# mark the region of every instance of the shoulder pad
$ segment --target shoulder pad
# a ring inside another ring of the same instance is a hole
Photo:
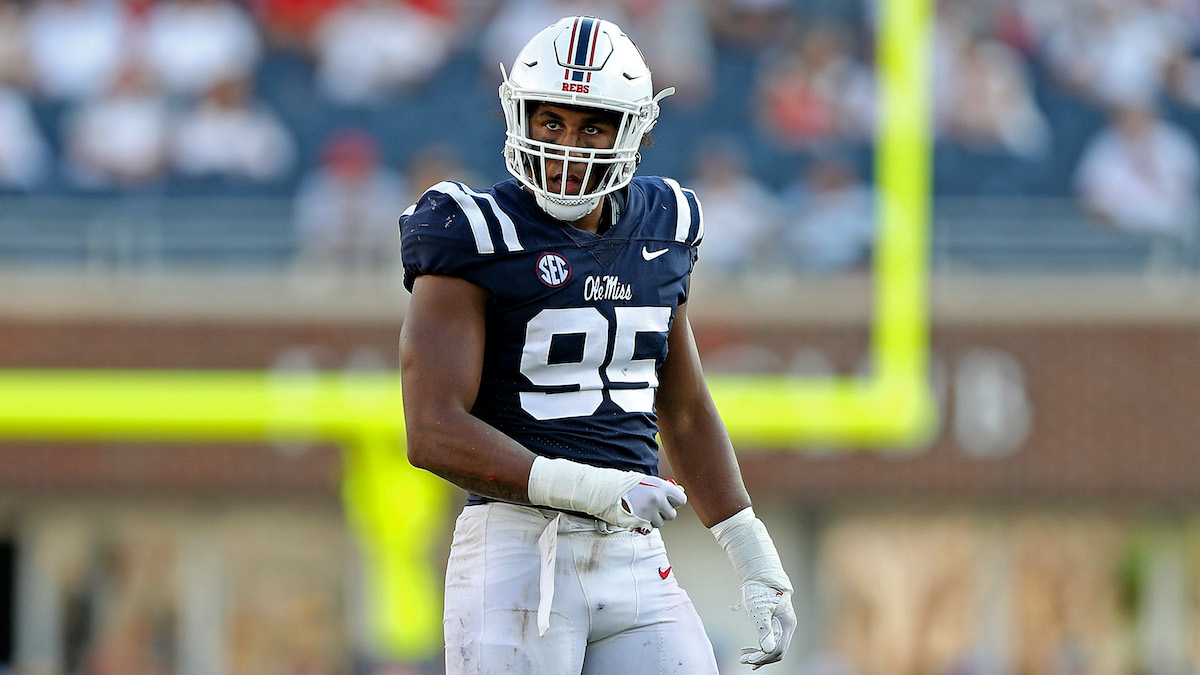
[[[491,193],[477,191],[455,181],[443,181],[429,188],[416,203],[408,208],[400,218],[402,243],[414,237],[437,239],[449,245],[456,245],[458,239],[464,240],[462,248],[472,247],[478,255],[493,255],[501,247],[508,252],[523,251],[514,222],[499,206]],[[470,232],[470,244],[466,243],[466,232]],[[454,226],[465,221],[466,228]]]

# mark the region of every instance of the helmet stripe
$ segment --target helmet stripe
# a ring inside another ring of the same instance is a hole
[[[573,55],[572,64],[578,66],[586,66],[590,65],[587,58],[592,41],[592,37],[594,20],[587,18],[581,20],[578,32],[578,38]]]
[[[594,59],[596,40],[596,34],[599,28],[599,21],[591,18],[577,18],[572,30],[570,58],[570,64],[579,67],[592,67]],[[576,81],[584,81],[585,73],[581,70],[568,69],[569,79]],[[590,81],[590,72],[586,77]]]
[[[574,54],[576,49],[576,43],[579,30],[580,19],[576,18],[573,24],[568,54]],[[566,68],[564,71],[564,79],[571,79],[572,73],[571,68]]]
[[[600,25],[596,20],[591,37],[591,47],[589,51],[588,62],[589,67],[595,66],[594,65],[596,49],[599,42],[598,36]],[[587,82],[591,81],[592,74],[589,70],[587,74]]]

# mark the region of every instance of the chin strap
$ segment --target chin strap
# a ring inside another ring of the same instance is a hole
[[[538,206],[553,218],[566,222],[575,222],[592,212],[599,204],[602,197],[598,196],[587,200],[579,204],[565,205],[553,202],[546,196],[538,192],[534,192]]]

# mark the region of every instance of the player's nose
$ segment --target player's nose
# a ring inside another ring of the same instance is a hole
[[[558,140],[559,144],[564,146],[577,147],[579,146],[581,136],[578,129],[568,125],[563,131]]]
[[[582,128],[578,128],[571,126],[567,126],[559,137],[557,143],[562,146],[581,148],[589,148],[588,140],[582,132]],[[571,152],[569,155],[583,157],[584,153]]]

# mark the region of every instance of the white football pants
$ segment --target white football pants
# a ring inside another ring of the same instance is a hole
[[[457,520],[447,569],[444,626],[446,646],[446,670],[449,675],[714,675],[718,672],[712,647],[689,597],[676,582],[658,529],[644,536],[589,518],[502,503],[467,506]]]

